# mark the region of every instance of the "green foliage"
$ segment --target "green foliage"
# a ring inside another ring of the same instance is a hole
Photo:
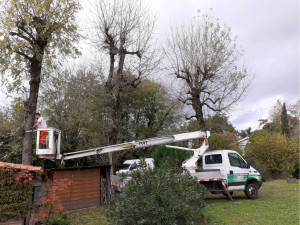
[[[208,138],[211,150],[224,150],[228,149],[235,150],[239,150],[237,143],[238,140],[234,133],[226,132],[222,134],[216,134],[214,133]]]
[[[252,134],[251,129],[253,128],[249,127],[247,129],[243,130],[240,131],[239,134],[240,137],[244,138],[251,135]]]
[[[212,116],[210,116],[205,120],[206,128],[212,133],[216,133],[221,134],[225,132],[235,132],[235,130],[233,126],[230,122],[227,116],[223,113],[217,113]]]
[[[299,143],[280,134],[275,134],[264,131],[258,131],[255,135],[250,137],[250,143],[246,150],[247,157],[269,169],[273,178],[279,177],[282,172],[286,172],[291,175],[294,170],[294,166],[298,163],[299,155]]]
[[[122,194],[116,196],[109,206],[107,212],[107,219],[114,224],[145,224],[149,225],[160,224],[168,225],[179,224],[198,224],[204,221],[204,206],[205,188],[198,182],[194,179],[190,177],[189,173],[182,168],[177,166],[171,161],[167,161],[158,168],[150,169],[144,165],[135,172],[131,174],[132,178],[127,184]]]
[[[135,89],[133,90],[133,94],[131,102],[125,109],[132,120],[130,122],[130,127],[133,133],[135,139],[147,138],[151,137],[156,136],[164,131],[172,129],[172,125],[176,124],[180,120],[179,115],[181,108],[177,100],[168,93],[167,88],[163,85],[159,83],[147,80],[145,80]]]
[[[0,109],[0,161],[16,163],[21,163],[21,152],[20,152],[22,141],[22,131],[21,129],[23,121],[24,115],[24,107],[19,99],[15,99],[12,103],[10,107]]]
[[[155,147],[152,157],[154,158],[154,162],[155,166],[160,166],[164,162],[169,159],[172,159],[174,164],[181,166],[183,161],[190,157],[193,153],[191,152],[185,151],[183,150],[166,148],[165,146],[159,146]]]
[[[220,134],[214,134],[214,133],[208,138],[211,150],[217,150],[224,149],[228,149],[228,145],[225,140],[224,140]]]
[[[288,119],[287,111],[285,103],[284,102],[282,107],[281,114],[281,133],[287,136],[288,137],[290,137],[290,130],[289,126]]]
[[[8,78],[13,81],[11,88],[21,88],[24,84],[23,79],[27,80],[27,74],[34,71],[28,71],[34,60],[42,65],[44,74],[48,73],[53,67],[59,54],[66,55],[78,55],[78,50],[73,46],[78,42],[79,36],[75,16],[76,12],[81,8],[77,0],[62,0],[58,1],[44,0],[6,0],[1,2],[0,19],[0,70],[4,75],[4,71],[10,71],[11,76],[4,77],[9,83]]]
[[[8,169],[3,169],[3,167],[0,171],[0,221],[5,220],[12,218],[23,218],[29,213],[30,209],[31,198],[32,192],[32,188],[28,179],[28,175],[26,174],[21,175],[12,168]]]
[[[255,130],[251,135],[249,138],[250,143],[251,142],[252,142],[256,141],[254,139],[258,137],[265,137],[271,135],[269,134],[271,133],[266,130],[262,129],[260,130]]]
[[[55,217],[48,220],[46,224],[49,225],[70,225],[70,222],[67,217],[68,215],[66,213],[62,213],[57,217]]]
[[[269,132],[276,133],[280,133],[281,131],[281,129],[280,124],[277,124],[273,122],[268,122],[270,123],[266,123],[262,128],[267,131]]]

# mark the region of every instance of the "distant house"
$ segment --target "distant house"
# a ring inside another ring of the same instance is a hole
[[[245,149],[246,146],[249,141],[249,137],[248,136],[244,138],[239,140],[238,143],[239,148],[242,150],[242,155],[246,154],[245,153],[244,149]]]

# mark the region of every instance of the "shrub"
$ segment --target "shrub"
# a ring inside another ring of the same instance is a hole
[[[29,213],[30,209],[31,198],[32,192],[31,182],[32,178],[32,174],[26,171],[18,171],[13,168],[0,169],[0,221],[5,220],[12,218],[23,218]]]
[[[255,137],[251,137],[251,144],[247,148],[246,155],[254,161],[264,166],[269,169],[273,178],[279,178],[283,171],[291,175],[294,170],[294,165],[298,162],[299,156],[299,144],[293,140],[285,137],[284,135],[278,134],[263,133],[262,135],[256,134]]]
[[[67,218],[67,214],[65,213],[61,213],[60,216],[52,218],[47,221],[47,225],[69,225],[70,223],[70,222]]]
[[[53,223],[59,221],[63,221],[62,219],[66,218],[64,214],[61,214],[62,209],[63,211],[63,206],[60,204],[59,199],[59,192],[62,192],[61,191],[69,188],[72,182],[71,180],[67,178],[63,179],[57,179],[53,180],[46,178],[45,181],[40,184],[43,190],[40,194],[41,206],[37,209],[36,213],[32,213],[32,218],[36,218],[38,220],[43,222],[43,224],[51,224],[50,222],[53,218]],[[65,223],[61,224],[64,225]]]
[[[127,184],[124,190],[121,194],[115,196],[114,200],[109,205],[106,216],[108,220],[114,224],[118,224],[122,225],[129,224],[137,224],[158,225],[162,224],[166,225],[181,224],[198,224],[204,221],[204,200],[206,189],[201,184],[191,177],[187,171],[176,165],[171,161],[167,161],[158,168],[150,169],[144,164],[136,171],[131,174],[132,178]]]

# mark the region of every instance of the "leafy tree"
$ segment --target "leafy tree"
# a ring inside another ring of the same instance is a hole
[[[204,198],[206,192],[204,186],[191,177],[189,173],[181,167],[173,163],[173,161],[167,161],[159,167],[152,169],[148,168],[144,165],[136,171],[131,174],[132,179],[127,184],[122,194],[116,196],[109,206],[107,212],[107,219],[114,224],[145,224],[149,225],[162,224],[166,225],[181,224],[200,224],[204,222]]]
[[[269,113],[270,121],[266,119],[260,119],[261,123],[263,126],[262,128],[270,132],[277,133],[282,133],[282,126],[284,126],[287,134],[289,133],[290,137],[295,138],[299,137],[299,131],[300,100],[299,100],[294,104],[290,104],[287,108],[285,104],[286,103],[282,104],[280,100],[277,100],[277,101],[273,106]],[[286,111],[286,115],[284,120],[282,113],[282,111]],[[284,110],[284,106],[282,105],[285,105],[285,110]]]
[[[220,134],[212,133],[210,137],[208,138],[211,150],[227,150],[225,149],[239,150],[237,144],[238,139],[237,138],[235,134],[230,132],[226,132],[222,134]]]
[[[179,97],[182,102],[192,107],[195,113],[186,119],[196,118],[200,129],[205,130],[206,128],[204,114],[205,109],[215,112],[221,112],[230,107],[242,98],[250,83],[245,66],[239,66],[239,59],[243,56],[242,52],[237,46],[236,41],[236,37],[233,38],[229,27],[220,23],[212,14],[199,15],[188,23],[173,29],[167,43],[167,47],[165,51],[170,67],[171,72],[181,83],[183,87],[183,91]]]
[[[248,129],[242,130],[239,132],[239,136],[243,138],[248,137],[250,136],[252,132],[251,133],[252,128],[250,127],[246,128]]]
[[[0,109],[0,161],[16,163],[21,163],[22,157],[21,153],[22,137],[22,131],[20,128],[22,127],[24,115],[24,107],[21,100],[15,99],[11,104],[11,106],[6,108]]]
[[[90,71],[80,70],[74,71],[66,70],[53,73],[51,78],[45,83],[41,97],[41,101],[44,103],[41,108],[43,114],[47,119],[48,125],[58,128],[62,131],[61,142],[61,150],[63,153],[70,152],[106,145],[105,134],[108,130],[109,122],[110,118],[107,117],[106,106],[108,103],[104,93],[102,84],[96,73]],[[75,164],[82,165],[107,164],[105,156],[99,157],[98,156],[91,159],[92,161],[88,158],[79,159],[65,162],[67,166],[71,166]]]
[[[130,116],[133,118],[132,125],[132,132],[134,132],[134,138],[138,139],[143,138],[149,138],[161,134],[170,130],[172,125],[176,123],[180,120],[180,114],[181,108],[176,99],[172,97],[165,86],[159,83],[146,80],[145,79],[135,90],[131,107],[128,111],[130,112]]]
[[[279,124],[277,124],[273,122],[269,122],[265,124],[262,128],[267,131],[269,132],[276,133],[280,133],[281,131],[281,125]]]
[[[63,55],[76,54],[78,50],[73,46],[79,38],[75,21],[75,14],[80,8],[79,3],[75,0],[62,0],[58,1],[44,0],[5,0],[1,2],[0,29],[0,72],[4,75],[8,83],[12,80],[11,90],[19,89],[24,84],[23,81],[29,81],[29,92],[25,94],[27,97],[24,103],[25,117],[25,122],[24,129],[29,131],[33,124],[34,114],[36,111],[40,84],[43,76],[53,68],[54,64],[54,59],[58,57],[58,53]],[[24,131],[22,147],[22,163],[27,164],[31,164],[32,160],[32,134]]]
[[[235,132],[235,130],[233,126],[226,115],[222,113],[217,113],[212,116],[210,116],[206,119],[205,120],[206,128],[211,131],[209,132],[221,134],[225,132]]]
[[[269,133],[265,130],[261,130],[250,137],[250,143],[247,149],[247,153],[248,157],[262,165],[266,166],[270,171],[273,178],[276,178],[284,171],[290,174],[293,172],[295,166],[298,161],[299,155],[299,143],[280,134],[273,133]]]
[[[181,166],[184,160],[185,160],[190,157],[193,153],[191,152],[185,151],[183,150],[166,148],[165,146],[156,146],[154,150],[152,155],[154,159],[155,166],[159,166],[163,164],[166,160],[172,160],[175,165]]]
[[[290,137],[290,131],[289,127],[288,118],[287,111],[285,103],[284,102],[282,107],[281,114],[281,133],[287,136],[288,137]]]

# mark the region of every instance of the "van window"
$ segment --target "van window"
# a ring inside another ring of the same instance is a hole
[[[137,167],[136,163],[133,163],[130,168],[130,170],[133,170],[137,168]]]
[[[246,168],[246,164],[245,162],[238,154],[234,153],[228,153],[229,161],[230,161],[230,165],[233,166],[242,168]]]
[[[205,156],[205,163],[208,164],[221,164],[222,162],[222,155],[220,154],[215,154],[213,155],[209,155]]]

